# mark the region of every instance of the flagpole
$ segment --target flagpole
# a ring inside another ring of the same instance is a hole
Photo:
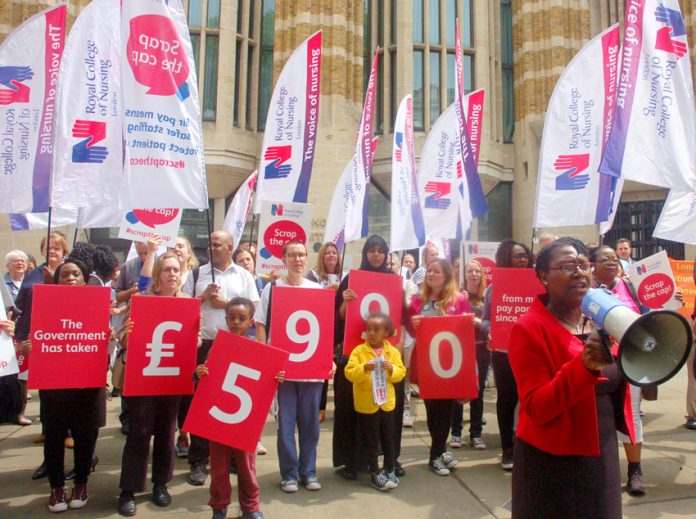
[[[74,248],[75,244],[77,241],[77,239],[79,230],[76,226],[74,234],[72,247]]]
[[[252,220],[250,230],[249,239],[249,243],[253,243],[253,233],[255,221],[255,214],[252,210]]]
[[[46,244],[45,253],[45,257],[47,265],[48,265],[49,250],[50,244],[51,226],[51,222],[52,208],[50,205],[48,210],[47,231]]]
[[[209,208],[205,208],[207,225],[208,235],[208,247],[209,259],[211,275],[211,279],[212,283],[215,283],[214,265],[212,255],[212,231]]]

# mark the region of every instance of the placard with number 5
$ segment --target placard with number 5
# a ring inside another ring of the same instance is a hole
[[[472,399],[478,397],[478,379],[476,361],[475,336],[472,316],[444,316],[440,317],[424,317],[421,321],[416,334],[416,350],[419,387],[421,399]]]
[[[209,374],[201,378],[183,427],[184,431],[249,452],[255,452],[256,445],[259,440],[278,384],[274,376],[283,369],[287,361],[288,352],[221,330],[217,335],[206,362]]]
[[[389,315],[398,333],[389,339],[392,344],[397,344],[400,338],[400,328],[404,302],[402,277],[396,275],[358,270],[351,270],[349,274],[349,288],[357,292],[358,298],[348,303],[346,309],[344,344],[343,351],[345,355],[349,355],[355,347],[365,342],[365,320],[371,312],[381,312]]]
[[[335,292],[331,290],[323,290],[306,288],[274,286],[271,301],[270,345],[288,351],[290,355],[286,369],[286,379],[327,379],[332,366],[333,349],[334,313]]]

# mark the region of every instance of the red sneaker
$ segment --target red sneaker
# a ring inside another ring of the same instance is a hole
[[[64,487],[52,488],[48,506],[49,511],[56,513],[64,511],[68,509],[68,503],[66,502],[66,498],[65,491]]]
[[[88,495],[87,488],[86,484],[76,484],[73,489],[69,502],[68,506],[72,509],[78,509],[84,507],[87,503],[88,499]]]

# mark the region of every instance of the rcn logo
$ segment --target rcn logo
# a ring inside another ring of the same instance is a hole
[[[679,9],[670,9],[660,4],[656,7],[655,14],[655,18],[657,22],[663,24],[662,28],[658,30],[656,34],[655,49],[674,54],[678,60],[688,52],[685,24]]]
[[[271,212],[272,216],[283,216],[284,208],[282,204],[272,204],[271,208]]]
[[[450,194],[451,190],[451,184],[446,182],[427,182],[424,188],[426,193],[433,193],[425,197],[425,208],[439,209],[443,210],[448,208],[452,200],[444,197]]]
[[[0,105],[9,105],[15,103],[28,103],[30,99],[30,87],[22,82],[33,79],[33,73],[30,66],[0,66],[0,84],[7,88],[0,89]]]
[[[291,171],[291,165],[285,162],[290,161],[292,154],[292,145],[285,145],[283,146],[272,146],[267,149],[264,155],[264,160],[272,161],[264,167],[264,179],[280,179],[288,177]]]
[[[402,163],[403,138],[403,132],[395,132],[395,141],[394,158],[397,163]]]
[[[108,155],[108,149],[104,146],[94,146],[99,142],[105,139],[106,135],[106,122],[81,120],[75,120],[72,130],[72,136],[80,139],[84,139],[73,146],[72,159],[72,163],[89,163],[96,164],[103,163],[106,159]]]
[[[590,180],[590,173],[580,174],[589,167],[589,154],[581,154],[579,155],[559,155],[554,164],[554,168],[558,171],[563,171],[556,179],[556,190],[560,191],[571,190],[580,190],[585,188]]]
[[[637,271],[639,275],[643,275],[647,273],[648,271],[647,265],[643,264],[637,267]]]

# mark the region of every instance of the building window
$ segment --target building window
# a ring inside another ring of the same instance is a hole
[[[503,132],[504,142],[508,143],[512,142],[515,126],[514,101],[513,51],[512,32],[512,0],[501,0],[501,61],[503,110],[502,112],[503,120]]]
[[[670,241],[653,238],[653,232],[660,214],[664,205],[664,200],[648,200],[650,201],[620,202],[613,227],[607,233],[603,241],[609,246],[614,247],[620,238],[628,238],[632,243],[632,258],[641,259],[666,249],[669,257],[683,261],[685,252],[684,244]]]
[[[496,186],[486,197],[489,207],[489,211],[483,216],[477,220],[478,239],[484,241],[499,241],[512,236],[512,182],[500,182]]]
[[[414,129],[423,131],[429,129],[446,107],[454,102],[456,83],[455,50],[456,24],[457,17],[461,25],[465,93],[471,92],[474,87],[474,54],[472,33],[471,0],[414,0],[413,7],[414,30],[413,35],[413,86],[414,108]],[[427,84],[427,103],[424,89]]]
[[[201,99],[201,105],[202,117],[204,121],[212,121],[216,119],[218,80],[220,13],[220,0],[189,0],[187,7],[188,22],[194,57],[195,64],[199,80],[199,92],[202,92]]]
[[[248,130],[254,130],[256,122],[254,118],[256,103],[256,91],[253,87],[254,81],[254,71],[258,65],[258,43],[260,35],[260,28],[254,25],[258,18],[259,2],[255,0],[237,0],[237,20],[236,27],[234,91],[233,125],[238,128],[243,127]]]
[[[259,131],[264,131],[268,109],[271,100],[273,89],[273,64],[274,42],[275,16],[275,0],[261,0],[261,34],[260,38],[261,50],[259,69],[258,100],[258,118],[257,127]]]
[[[400,100],[397,96],[396,88],[397,82],[397,39],[398,35],[397,14],[398,2],[392,0],[388,2],[384,0],[366,0],[364,15],[364,62],[364,93],[366,91],[372,64],[374,59],[375,51],[379,54],[378,61],[377,80],[375,101],[374,126],[375,134],[384,134],[385,119],[390,121],[390,130],[393,131],[394,123]],[[385,35],[388,35],[388,41],[385,41]]]

